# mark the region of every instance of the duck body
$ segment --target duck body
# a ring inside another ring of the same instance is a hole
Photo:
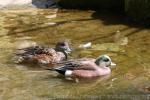
[[[67,77],[72,77],[89,78],[96,77],[104,75],[110,74],[111,72],[110,68],[105,67],[101,68],[94,63],[95,62],[87,61],[82,61],[78,62],[73,62],[66,64],[63,66],[59,68],[55,68],[55,72],[56,71],[66,76]]]
[[[111,64],[111,61],[109,60],[105,62],[106,61],[100,61],[102,60],[101,57],[97,59],[92,59],[91,57],[91,59],[87,58],[82,60],[83,59],[78,60],[70,61],[59,67],[56,67],[50,70],[58,71],[57,72],[65,76],[66,77],[70,77],[85,78],[90,78],[97,77],[110,74],[111,72],[111,71],[110,67],[107,66]],[[97,60],[99,61],[99,64],[96,63]]]
[[[59,62],[67,59],[67,54],[64,50],[63,52],[63,49],[58,49],[61,48],[61,45],[59,44],[58,43],[56,48],[50,48],[39,46],[34,46],[21,49],[19,49],[17,50],[16,55],[19,59],[18,58],[18,63],[25,62],[29,62],[41,64],[48,64],[57,63]]]

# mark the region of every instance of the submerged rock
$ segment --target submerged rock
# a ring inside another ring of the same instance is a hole
[[[115,35],[114,38],[115,43],[119,44],[117,45],[122,45],[123,46],[128,44],[128,37],[125,37],[124,34],[121,33],[120,30],[117,30]]]
[[[102,44],[96,44],[92,46],[92,50],[99,50],[106,51],[119,52],[124,52],[124,50],[121,46],[116,43],[104,43]]]
[[[18,8],[18,7],[23,8],[26,7],[24,8],[29,7],[44,8],[57,7],[56,1],[54,0],[0,0],[0,7],[1,9],[8,8]]]

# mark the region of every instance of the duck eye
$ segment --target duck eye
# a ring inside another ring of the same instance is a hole
[[[110,60],[108,59],[104,59],[105,62],[108,62]]]
[[[61,44],[61,46],[65,46],[65,44]]]

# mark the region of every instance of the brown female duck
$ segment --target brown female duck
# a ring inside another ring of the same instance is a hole
[[[70,50],[68,42],[62,41],[63,42],[58,42],[55,47],[56,48],[48,48],[40,46],[34,46],[21,49],[18,49],[17,54],[16,52],[16,56],[20,59],[18,59],[18,63],[25,62],[35,62],[41,64],[48,64],[57,63],[59,62],[67,59],[68,55],[71,51],[71,48]]]
[[[83,59],[71,61],[68,61],[68,63],[64,63],[66,64],[60,67],[56,67],[48,70],[56,71],[61,74],[65,76],[65,77],[69,77],[73,78],[74,77],[79,78],[77,77],[86,78],[90,78],[106,75],[111,73],[111,70],[109,66],[113,65],[117,65],[113,63],[112,62],[109,56],[105,55],[101,55],[103,56],[100,56],[96,59]]]

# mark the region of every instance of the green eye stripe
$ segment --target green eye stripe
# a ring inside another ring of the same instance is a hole
[[[102,61],[108,62],[110,60],[106,58],[107,59],[105,59]]]

